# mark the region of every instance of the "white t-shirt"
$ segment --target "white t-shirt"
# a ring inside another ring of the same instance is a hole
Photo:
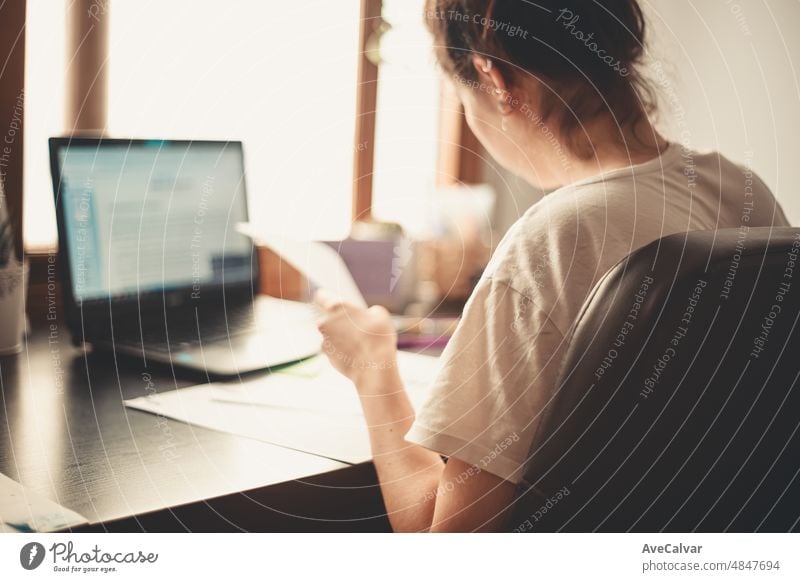
[[[541,414],[555,390],[560,365],[567,347],[565,338],[593,286],[609,269],[633,251],[663,236],[687,231],[747,226],[789,226],[784,213],[764,183],[748,169],[736,165],[717,153],[699,153],[671,144],[661,156],[642,164],[605,173],[556,190],[531,207],[506,233],[465,307],[462,321],[443,353],[441,372],[405,440],[473,465],[515,483],[520,482]]]

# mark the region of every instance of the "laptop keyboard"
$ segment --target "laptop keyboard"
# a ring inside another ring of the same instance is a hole
[[[228,309],[227,318],[221,313],[216,313],[213,317],[200,315],[197,319],[181,317],[178,321],[170,322],[166,330],[163,324],[150,326],[142,330],[142,341],[147,349],[164,352],[180,350],[194,344],[215,342],[252,332],[256,329],[256,321],[252,314],[252,306],[250,303]],[[141,346],[138,331],[134,337],[125,337],[118,339],[117,344]]]

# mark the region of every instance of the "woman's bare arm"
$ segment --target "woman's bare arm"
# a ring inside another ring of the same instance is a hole
[[[454,458],[445,465],[438,454],[403,440],[414,420],[414,412],[395,366],[388,370],[374,371],[360,377],[357,386],[368,425],[374,461],[389,518],[394,531],[491,531],[503,529],[507,518],[507,509],[513,498],[515,487],[509,482]]]
[[[406,442],[404,438],[414,421],[414,412],[397,369],[396,335],[390,318],[385,309],[378,307],[363,309],[352,305],[325,300],[324,296],[317,299],[325,314],[318,326],[324,337],[323,350],[336,368],[354,382],[367,421],[373,457],[389,519],[395,531],[464,531],[502,529],[506,516],[506,508],[512,500],[515,488],[513,484],[452,457],[446,465],[437,454],[420,446]]]
[[[437,489],[445,466],[440,455],[416,445],[408,443],[403,439],[414,421],[414,412],[396,369],[366,374],[357,387],[369,429],[371,447],[384,501],[394,531],[427,531],[433,521]]]

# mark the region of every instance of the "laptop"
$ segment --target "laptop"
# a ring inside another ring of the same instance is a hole
[[[59,244],[59,262],[66,320],[74,344],[140,358],[145,366],[151,361],[216,377],[228,377],[298,361],[318,353],[321,341],[315,325],[313,308],[307,304],[258,296],[259,279],[257,255],[252,241],[235,230],[237,224],[248,221],[242,142],[87,138],[50,138],[50,158],[56,203]]]

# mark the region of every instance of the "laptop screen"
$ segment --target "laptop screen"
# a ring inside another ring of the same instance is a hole
[[[205,286],[247,282],[253,278],[251,241],[236,231],[236,225],[247,220],[242,147],[240,142],[107,141],[78,141],[60,143],[56,158],[60,169],[60,190],[63,226],[62,235],[66,240],[73,294],[77,303],[94,299],[125,298],[151,292],[184,289],[195,299],[199,299]]]

